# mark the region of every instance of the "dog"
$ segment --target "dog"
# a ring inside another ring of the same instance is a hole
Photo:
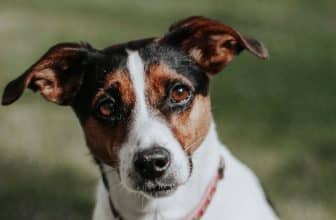
[[[269,203],[259,181],[251,170],[232,155],[229,151],[218,139],[212,114],[209,93],[209,84],[214,75],[223,70],[235,56],[245,50],[262,59],[268,58],[268,51],[261,42],[243,35],[233,28],[218,21],[199,16],[194,16],[174,23],[163,37],[148,38],[115,45],[99,50],[86,43],[60,43],[52,47],[23,74],[8,84],[3,94],[2,105],[9,105],[18,99],[26,88],[39,92],[48,101],[71,107],[77,116],[82,127],[87,145],[101,172],[102,176],[97,188],[97,199],[93,215],[94,220],[126,219],[130,220],[151,219],[202,219],[211,220],[220,219],[267,220],[278,219],[277,214]]]

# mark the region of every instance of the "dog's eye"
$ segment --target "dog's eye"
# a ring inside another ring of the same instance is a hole
[[[170,91],[170,99],[172,103],[186,103],[190,98],[192,94],[191,89],[185,85],[181,84],[177,84],[173,86]]]
[[[97,105],[97,112],[101,117],[106,118],[110,118],[115,114],[116,106],[116,100],[111,97],[107,97],[109,98],[104,98],[99,101]]]

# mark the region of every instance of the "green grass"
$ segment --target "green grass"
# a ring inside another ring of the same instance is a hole
[[[233,0],[181,1],[174,0],[166,1],[153,0],[139,1],[121,0],[117,1],[105,0],[90,1],[86,0],[50,1],[41,0],[21,1],[5,1],[0,1],[0,88],[27,68],[54,43],[65,41],[87,41],[98,48],[124,41],[150,36],[158,36],[164,33],[172,22],[190,15],[203,15],[218,19],[232,25],[245,34],[255,36],[266,44],[271,54],[271,60],[261,61],[246,53],[242,54],[222,73],[215,77],[212,86],[213,110],[221,139],[238,157],[254,169],[263,182],[284,219],[336,219],[336,177],[335,173],[336,167],[336,91],[335,87],[336,77],[336,16],[335,12],[336,4],[333,0],[287,0],[279,1],[271,0],[237,1]],[[70,109],[46,103],[38,94],[27,92],[21,100],[13,106],[0,108],[0,219],[89,219],[93,207],[95,183],[99,175],[87,149],[78,123]]]

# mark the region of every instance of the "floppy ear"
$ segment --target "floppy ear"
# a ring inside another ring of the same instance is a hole
[[[54,46],[24,73],[16,79],[10,82],[6,87],[3,95],[2,104],[7,105],[11,104],[19,98],[27,87],[35,91],[39,90],[42,96],[49,101],[62,105],[70,104],[79,89],[83,73],[83,63],[87,54],[87,52],[90,47],[89,45],[73,43],[61,43]]]
[[[159,41],[180,47],[186,51],[201,67],[210,74],[214,74],[220,71],[232,60],[234,56],[238,54],[245,49],[260,58],[264,59],[268,58],[268,51],[262,43],[252,38],[246,37],[231,27],[227,25],[214,20],[199,16],[196,16],[187,18],[172,25],[169,29],[169,32]]]

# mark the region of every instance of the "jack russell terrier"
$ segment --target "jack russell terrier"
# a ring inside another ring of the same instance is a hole
[[[61,43],[54,46],[24,73],[8,84],[4,92],[2,104],[9,105],[18,99],[27,87],[35,91],[39,91],[46,100],[62,105],[71,106],[78,118],[83,129],[87,145],[99,167],[102,175],[97,192],[97,200],[93,216],[93,220],[109,220],[116,219],[131,220],[168,219],[245,220],[270,220],[278,218],[267,199],[254,173],[232,155],[229,151],[218,139],[211,111],[209,92],[209,83],[213,76],[221,71],[236,55],[245,50],[265,60],[268,56],[267,49],[259,41],[243,35],[228,25],[203,17],[196,16],[187,18],[172,25],[167,34],[162,37],[137,40],[111,46],[101,50],[95,49],[88,44],[78,43]]]

